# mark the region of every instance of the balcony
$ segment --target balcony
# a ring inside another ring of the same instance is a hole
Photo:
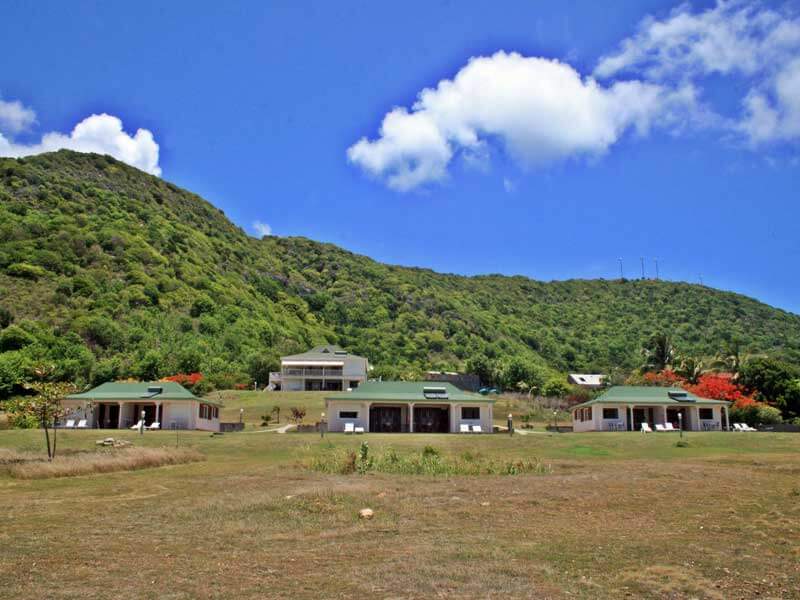
[[[283,376],[294,377],[332,377],[339,378],[343,377],[343,372],[341,368],[328,368],[316,367],[302,368],[292,367],[290,368],[284,368],[282,372]]]

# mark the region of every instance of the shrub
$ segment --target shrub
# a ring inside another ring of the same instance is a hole
[[[195,318],[199,317],[199,316],[213,312],[215,308],[215,306],[211,299],[205,296],[202,296],[194,301],[190,309],[190,315]]]
[[[35,342],[33,336],[20,327],[15,325],[11,325],[5,329],[0,334],[0,352],[5,352],[19,350]]]
[[[751,426],[756,426],[766,424],[777,424],[782,422],[781,410],[763,403],[754,402],[743,406],[735,406],[730,409],[730,421],[733,423],[745,423]]]
[[[11,312],[7,309],[3,307],[0,307],[0,329],[6,328],[10,325],[13,320],[13,316]]]
[[[9,276],[35,280],[40,278],[46,276],[46,270],[39,266],[26,263],[13,263],[6,268],[6,272]]]

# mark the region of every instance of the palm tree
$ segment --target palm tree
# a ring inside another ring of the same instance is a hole
[[[669,336],[663,333],[655,333],[650,338],[642,349],[642,353],[645,358],[645,361],[642,367],[642,371],[662,371],[673,364],[675,356],[675,349]]]
[[[705,366],[702,360],[687,356],[688,357],[681,357],[675,372],[692,384],[697,384],[699,377],[705,372]]]

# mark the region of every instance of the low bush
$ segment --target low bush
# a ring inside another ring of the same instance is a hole
[[[197,450],[182,448],[127,448],[125,449],[109,449],[61,455],[49,462],[40,455],[0,449],[0,466],[4,466],[12,477],[20,479],[42,479],[96,474],[120,471],[127,471],[201,461],[205,460],[205,456]]]

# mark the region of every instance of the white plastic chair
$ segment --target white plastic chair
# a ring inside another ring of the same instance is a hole
[[[482,429],[481,425],[473,425],[472,428],[472,432],[475,433],[482,433]]]
[[[745,429],[743,429],[743,425],[740,423],[734,423],[733,426],[734,431],[738,432],[745,431]]]
[[[64,427],[65,428],[74,428],[75,426],[75,420],[73,419],[68,419],[65,424]]]
[[[158,422],[153,422],[151,425],[146,427],[146,429],[151,430],[159,430],[160,428],[160,423]]]
[[[665,425],[659,424],[655,424],[656,433],[657,432],[665,432],[667,431]]]
[[[76,427],[80,429],[88,428],[87,421],[86,419],[80,419]]]
[[[752,427],[747,424],[741,424],[742,430],[743,431],[753,432],[758,431],[756,428]]]
[[[644,422],[642,423],[641,424],[641,432],[644,433],[651,433],[653,432],[648,423]]]
[[[460,424],[460,430],[459,428],[460,433],[469,433],[470,431],[470,426],[467,424]]]
[[[354,430],[356,434],[362,434],[365,432],[364,427],[358,426],[359,427],[355,427]]]
[[[134,425],[129,428],[132,430],[139,430],[143,425],[143,421],[141,420]]]
[[[664,426],[666,431],[676,431],[676,430],[671,422],[667,422]]]
[[[344,433],[354,433],[355,429],[354,427],[354,423],[350,422],[348,422],[344,424]]]

